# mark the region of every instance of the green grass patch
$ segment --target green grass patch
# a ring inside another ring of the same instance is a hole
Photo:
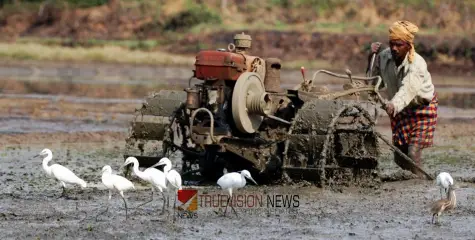
[[[65,47],[52,44],[46,45],[38,43],[31,43],[32,39],[23,39],[15,43],[0,43],[0,59],[9,60],[20,60],[55,61],[86,62],[119,63],[162,65],[181,65],[193,67],[195,56],[185,56],[172,54],[159,51],[154,51],[132,50],[126,43],[105,45],[101,47],[100,46],[86,47]],[[295,60],[293,61],[284,61],[282,65],[282,69],[299,69],[302,65],[307,69],[313,68],[326,69],[332,69],[332,63],[322,60]],[[199,46],[191,46],[199,50],[210,49],[210,46],[201,43]],[[45,42],[52,42],[55,40],[47,40],[46,38]]]
[[[198,4],[194,1],[188,0],[186,4],[187,8],[183,10],[166,20],[164,26],[164,30],[169,31],[184,31],[189,29],[195,26],[203,23],[216,25],[222,23],[222,19],[219,13],[214,10],[210,8],[205,4]]]
[[[361,34],[384,35],[388,34],[389,25],[383,24],[375,25],[377,26],[368,27],[361,23],[335,22],[321,22],[313,23],[315,22],[294,25],[286,23],[282,21],[276,21],[275,24],[269,24],[259,21],[257,21],[249,24],[237,22],[226,24],[213,24],[203,23],[197,24],[189,28],[188,31],[183,32],[179,36],[189,33],[196,34],[211,34],[222,31],[254,31],[258,30],[263,31],[272,31],[289,32],[296,31],[304,33],[312,33],[316,32],[325,33],[348,34]],[[437,28],[425,28],[419,30],[418,35],[432,36],[431,35],[447,36],[470,37],[475,31],[459,32],[443,32]],[[170,34],[177,34],[176,32]]]
[[[91,62],[125,63],[142,64],[169,65],[186,65],[191,66],[194,62],[194,56],[184,56],[171,54],[158,51],[148,51],[132,50],[117,46],[89,47],[90,48],[80,47],[74,47],[76,48],[57,46],[48,46],[36,43],[0,43],[0,58],[10,60],[30,60],[53,61]]]
[[[151,39],[152,40],[136,40],[132,39],[128,40],[111,40],[93,39],[89,39],[82,42],[78,44],[82,47],[95,47],[116,46],[126,48],[132,50],[136,50],[149,51],[161,45],[160,41]],[[54,38],[43,38],[27,37],[23,37],[16,40],[16,43],[25,44],[37,43],[42,45],[51,46],[59,46],[67,44],[72,41],[68,39]]]

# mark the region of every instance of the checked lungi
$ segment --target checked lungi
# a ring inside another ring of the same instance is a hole
[[[391,126],[393,134],[393,143],[401,146],[406,145],[414,145],[421,149],[432,146],[433,144],[433,138],[437,121],[438,100],[436,92],[434,93],[434,97],[428,105],[418,106],[414,108],[407,107],[400,112],[393,118],[391,118]]]

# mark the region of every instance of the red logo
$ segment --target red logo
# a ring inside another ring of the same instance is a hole
[[[198,206],[198,190],[194,189],[185,189],[181,190],[178,190],[177,201],[177,207],[179,210],[190,211],[196,211]]]

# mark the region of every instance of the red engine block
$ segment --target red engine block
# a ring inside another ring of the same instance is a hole
[[[223,51],[208,50],[204,50],[199,52],[196,57],[195,66],[195,77],[202,80],[231,80],[236,81],[240,75],[244,72],[248,71],[246,65],[246,57],[242,54]]]

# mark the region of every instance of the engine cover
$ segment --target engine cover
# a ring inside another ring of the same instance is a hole
[[[195,78],[203,80],[231,80],[236,81],[242,73],[248,71],[246,65],[246,60],[245,55],[231,52],[218,51],[210,50],[205,50],[199,52],[196,57],[195,66]]]

